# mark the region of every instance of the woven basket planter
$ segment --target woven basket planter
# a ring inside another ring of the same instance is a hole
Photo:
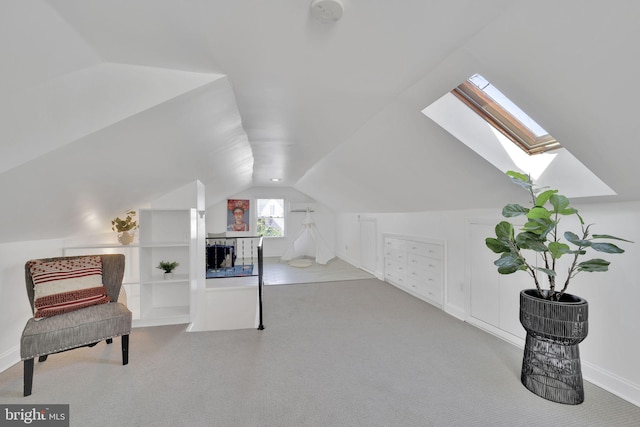
[[[584,392],[578,344],[586,338],[588,331],[588,304],[586,300],[566,293],[560,301],[551,301],[540,298],[536,289],[527,289],[520,292],[520,321],[527,333],[522,366],[521,380],[524,386],[534,393],[550,401],[567,404],[581,404],[584,400]]]

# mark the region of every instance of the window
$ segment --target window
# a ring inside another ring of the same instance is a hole
[[[475,74],[454,89],[452,93],[494,127],[529,155],[537,154],[556,149],[561,148],[560,144],[539,125],[496,88],[479,74]]]
[[[428,117],[477,154],[503,172],[514,170],[529,174],[542,186],[561,186],[566,197],[585,197],[615,195],[615,191],[600,179],[565,148],[560,146],[550,135],[481,76],[476,74],[423,109],[422,113]],[[520,139],[517,133],[510,131],[513,127],[522,135],[529,134],[529,140],[525,145]],[[582,184],[585,180],[590,183],[588,187]],[[543,146],[535,146],[541,142]]]
[[[285,237],[284,207],[284,199],[257,199],[257,234],[266,237]]]

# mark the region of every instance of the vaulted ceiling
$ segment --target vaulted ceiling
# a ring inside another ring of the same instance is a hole
[[[640,199],[640,188],[634,180],[640,123],[636,118],[640,87],[633,83],[640,70],[640,3],[633,0],[590,1],[512,0],[344,0],[344,17],[335,23],[319,23],[309,15],[310,0],[6,0],[0,3],[0,112],[0,242],[69,236],[102,223],[128,208],[142,205],[197,178],[205,184],[208,206],[251,187],[291,186],[337,211],[401,212],[498,206],[517,192],[498,170],[422,114],[421,110],[474,73],[481,73],[526,110],[582,162],[619,194],[600,201]]]

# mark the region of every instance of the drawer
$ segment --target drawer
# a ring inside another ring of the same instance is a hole
[[[425,296],[427,292],[427,286],[424,280],[418,279],[414,277],[410,276],[408,276],[406,281],[407,285],[407,289],[408,288],[417,294],[423,296]]]
[[[436,280],[432,281],[416,280],[412,277],[406,278],[406,287],[418,295],[425,298],[430,300],[440,305],[442,304],[442,288],[440,284],[441,282]]]
[[[392,248],[394,247],[389,248],[385,247],[384,255],[385,259],[391,260],[395,262],[406,264],[407,262],[407,255],[406,248]]]
[[[396,284],[403,286],[407,286],[407,280],[406,276],[402,273],[396,270],[386,270],[385,268],[385,280],[391,283]]]
[[[409,279],[425,284],[430,287],[441,287],[442,279],[440,273],[438,272],[435,273],[422,270],[409,270],[406,275]]]
[[[407,263],[407,256],[406,252],[393,252],[391,253],[385,253],[385,259],[388,260],[398,263],[406,265]]]
[[[443,293],[441,282],[437,281],[438,282],[427,282],[425,289],[425,296],[431,300],[441,305],[442,303],[442,291]]]
[[[427,273],[440,275],[442,270],[442,262],[436,259],[424,256],[413,254],[408,254],[408,261],[407,263],[409,271],[418,273],[422,272]]]
[[[437,287],[442,281],[441,277],[440,272],[432,272],[424,270],[419,270],[409,269],[406,274],[407,277],[420,282],[428,284],[429,283],[435,284]]]
[[[407,241],[399,239],[391,238],[385,238],[384,249],[385,253],[407,253]]]
[[[429,243],[421,242],[407,241],[407,252],[418,255],[432,258],[442,260],[443,256],[443,251],[441,245]]]
[[[406,264],[400,263],[392,260],[386,259],[385,260],[385,264],[384,271],[385,269],[385,274],[388,272],[392,272],[397,275],[406,275],[408,272],[408,268]]]

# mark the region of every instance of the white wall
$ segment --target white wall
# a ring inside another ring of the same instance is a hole
[[[267,238],[263,244],[265,257],[277,257],[282,256],[301,228],[305,213],[289,212],[289,203],[298,206],[311,205],[314,211],[312,214],[317,227],[328,246],[333,250],[335,243],[335,214],[331,209],[317,202],[300,192],[290,187],[256,187],[238,194],[230,195],[228,199],[251,199],[252,220],[250,225],[253,229],[247,234],[255,235],[256,218],[255,213],[256,199],[260,198],[265,199],[285,198],[285,238]],[[225,200],[208,208],[206,214],[206,227],[207,233],[225,233],[227,224],[227,202]]]
[[[466,218],[487,215],[486,211],[470,211],[463,211],[381,214],[339,214],[337,218],[336,237],[336,247],[337,255],[357,266],[360,265],[360,242],[358,217],[375,218],[377,223],[377,275],[383,278],[383,259],[382,234],[387,233],[413,235],[444,240],[447,246],[447,254],[448,270],[447,279],[448,287],[445,297],[445,306],[447,311],[460,318],[464,318],[465,296],[464,258],[465,246],[465,228]]]
[[[610,271],[606,273],[582,273],[572,280],[569,291],[588,300],[590,307],[589,335],[580,346],[585,378],[640,406],[640,371],[637,367],[637,355],[640,351],[640,333],[637,328],[640,323],[640,289],[635,268],[640,258],[640,202],[606,204],[578,204],[574,203],[587,223],[594,223],[591,232],[619,236],[638,243],[632,244],[621,244],[627,251],[621,255],[598,254],[594,255],[611,261]],[[382,233],[408,234],[445,240],[447,245],[447,264],[445,302],[444,310],[464,321],[469,318],[468,308],[469,280],[465,275],[468,270],[467,231],[469,220],[489,221],[495,223],[501,219],[500,209],[387,214],[338,214],[336,221],[336,254],[358,266],[360,248],[358,215],[377,219],[377,274],[383,276]],[[495,274],[499,278],[493,265],[487,265]],[[518,293],[521,289],[514,287],[513,292]],[[514,282],[522,283],[519,276]]]
[[[32,315],[25,287],[25,272],[24,267],[26,262],[31,259],[62,256],[63,240],[43,240],[41,241],[31,241],[0,244],[0,324],[2,328],[0,332],[0,372],[20,361],[20,340],[21,334],[27,321]]]

